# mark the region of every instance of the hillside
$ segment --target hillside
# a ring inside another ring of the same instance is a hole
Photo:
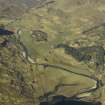
[[[90,102],[94,105],[104,105],[105,93],[105,72],[104,68],[105,64],[104,58],[105,54],[105,9],[105,1],[103,0],[57,0],[53,1],[49,0],[4,0],[0,0],[0,12],[1,16],[0,23],[1,30],[0,39],[0,70],[1,74],[0,81],[0,102],[4,105],[51,105],[57,105],[57,103],[67,100],[74,100],[87,103]],[[6,32],[9,31],[12,33],[10,35],[6,34],[2,34],[2,32]]]
[[[29,0],[31,1],[27,0],[0,0],[0,17],[3,18],[1,17],[6,18],[13,18],[11,19],[18,18],[19,17],[31,8],[36,6],[36,7],[44,3],[45,2],[47,1],[45,0]]]

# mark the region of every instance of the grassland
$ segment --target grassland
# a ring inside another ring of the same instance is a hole
[[[0,24],[4,24],[7,29],[14,29],[15,33],[12,37],[6,38],[9,40],[12,42],[12,46],[0,47],[0,91],[1,89],[0,96],[0,103],[4,105],[19,105],[37,105],[40,101],[38,98],[45,95],[46,93],[53,92],[55,88],[58,84],[76,84],[72,86],[61,86],[57,91],[51,95],[63,95],[67,97],[71,97],[76,94],[82,93],[84,91],[95,87],[96,83],[94,79],[88,77],[97,77],[98,79],[102,76],[103,87],[101,87],[95,91],[89,93],[89,95],[80,99],[87,101],[100,101],[104,104],[104,85],[105,81],[104,74],[103,70],[103,74],[96,74],[96,67],[94,63],[95,61],[85,62],[84,61],[78,62],[73,56],[66,54],[63,48],[54,49],[55,45],[63,43],[76,48],[78,47],[82,47],[102,45],[105,49],[104,26],[100,26],[93,30],[88,33],[84,34],[82,32],[89,29],[101,24],[101,23],[105,22],[104,6],[105,4],[101,1],[96,3],[92,2],[91,4],[86,3],[86,1],[79,0],[79,2],[70,0],[64,1],[66,0],[57,0],[54,4],[48,5],[37,9],[33,7],[26,13],[20,18],[16,20],[1,19]],[[48,37],[47,36],[47,41],[43,40],[44,41],[37,41],[32,35],[32,30],[40,30],[43,32],[47,33]],[[28,58],[23,57],[24,48],[21,46],[20,42],[22,42],[26,48],[28,53]],[[46,64],[54,65],[58,67],[47,67],[40,64]],[[0,36],[0,42],[2,42],[5,38]],[[35,62],[33,64],[29,59],[30,58]],[[17,30],[19,30],[22,32],[18,33],[17,34]],[[18,34],[20,35],[18,39]],[[76,44],[79,43],[79,46]],[[68,70],[61,69],[63,68]],[[90,54],[93,56],[95,55]]]

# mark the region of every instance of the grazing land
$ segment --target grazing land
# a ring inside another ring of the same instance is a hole
[[[88,102],[85,104],[101,105],[99,104],[105,105],[105,43],[105,0],[0,0],[0,105],[57,105],[57,103],[65,102],[68,100],[75,104],[74,100],[79,103],[84,102]]]

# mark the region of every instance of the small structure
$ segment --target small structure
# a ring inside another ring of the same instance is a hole
[[[37,41],[47,41],[48,36],[47,33],[40,30],[33,30],[32,33],[32,38],[33,38]]]
[[[7,30],[3,28],[0,28],[0,36],[9,36],[14,34],[14,32],[12,31]]]

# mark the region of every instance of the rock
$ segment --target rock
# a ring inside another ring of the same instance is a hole
[[[32,37],[37,41],[47,41],[48,36],[47,33],[44,32],[40,30],[33,30],[32,33]]]

